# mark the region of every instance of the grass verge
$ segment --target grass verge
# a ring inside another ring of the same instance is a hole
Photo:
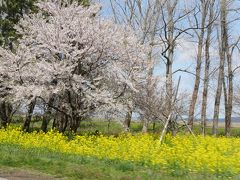
[[[17,145],[7,144],[0,144],[0,168],[10,168],[21,169],[40,172],[43,173],[48,174],[55,178],[60,179],[115,179],[151,179],[155,180],[162,179],[160,180],[182,179],[193,180],[202,179],[202,178],[211,180],[218,179],[225,179],[228,177],[217,177],[213,175],[205,174],[190,174],[177,170],[169,174],[159,170],[159,168],[155,167],[146,167],[140,164],[115,160],[101,159],[76,155],[59,153],[50,151],[50,150],[38,148],[27,148],[27,149]]]

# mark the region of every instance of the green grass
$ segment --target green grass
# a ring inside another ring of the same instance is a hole
[[[78,130],[78,134],[87,134],[85,133],[93,134],[97,131],[107,135],[117,135],[122,132],[123,132],[124,129],[121,123],[115,120],[111,120],[110,122],[104,119],[93,118],[89,118],[89,119],[82,121]],[[155,128],[153,128],[153,123],[150,123],[148,128],[148,132],[153,133],[160,134],[162,130],[163,126],[160,122],[155,123]],[[131,133],[137,133],[141,132],[142,128],[142,123],[139,121],[133,121],[132,120],[130,129]],[[36,130],[40,130],[42,122],[42,120],[37,119],[33,117],[30,127],[30,131]],[[15,115],[13,118],[11,125],[22,126],[22,125],[24,121],[24,117]],[[238,137],[240,137],[240,128],[238,127],[232,127],[231,130],[231,136]],[[201,127],[200,122],[196,122],[193,128],[193,132],[196,134],[201,134]],[[224,127],[219,127],[218,130],[218,136],[224,136]],[[206,134],[208,135],[212,135],[212,127],[206,127]],[[188,129],[184,126],[178,130],[181,133],[185,133]],[[49,131],[52,127],[52,124],[53,120],[52,119],[49,123],[48,127]]]
[[[169,173],[164,172],[160,171],[160,167],[146,167],[141,164],[136,164],[131,162],[117,161],[119,160],[100,159],[102,160],[92,157],[85,157],[77,155],[59,153],[50,151],[46,149],[33,148],[29,149],[25,149],[21,147],[16,145],[6,144],[0,144],[0,168],[10,168],[8,167],[19,169],[30,170],[39,172],[49,174],[54,177],[58,178],[71,179],[110,179],[140,179],[153,180],[184,179],[195,180],[203,178],[207,180],[221,179],[225,179],[228,177],[223,177],[221,178],[214,175],[204,174],[191,174],[181,171],[177,169]]]
[[[117,135],[123,131],[124,129],[120,122],[111,120],[110,122],[104,119],[93,118],[92,120],[91,118],[81,122],[78,130],[78,134],[84,134],[88,133],[92,134],[96,132],[97,131],[107,135]],[[131,124],[131,128],[130,126],[131,133],[136,133],[141,132],[142,128],[142,123],[139,121],[132,121]],[[153,128],[153,124],[151,122],[148,129],[148,132],[153,133],[160,134],[162,130],[163,126],[160,122],[156,123],[155,128]],[[40,130],[42,122],[41,120],[37,120],[34,116],[33,118],[30,127],[31,131],[36,130]],[[24,119],[24,117],[18,116],[14,116],[11,125],[22,126]],[[238,137],[240,137],[240,128],[238,127],[232,127],[231,130],[231,136]],[[194,123],[193,132],[196,134],[201,134],[201,127],[199,123],[199,122],[195,124]],[[218,130],[218,136],[224,136],[224,127],[219,127]],[[206,134],[208,135],[212,135],[212,127],[207,127],[206,130]],[[185,133],[187,130],[186,126],[179,129],[180,134],[181,133]],[[49,123],[48,129],[51,129],[52,125],[52,119]]]

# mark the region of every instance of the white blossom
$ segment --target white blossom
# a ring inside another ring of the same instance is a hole
[[[36,98],[39,97],[47,101],[50,96],[57,95],[69,110],[69,112],[74,111],[70,108],[73,104],[79,114],[83,114],[103,104],[110,104],[116,102],[114,98],[127,87],[129,90],[136,91],[135,85],[144,77],[146,51],[146,47],[140,44],[134,32],[131,28],[118,25],[111,21],[103,20],[97,15],[100,9],[100,5],[93,5],[87,8],[80,6],[75,3],[69,4],[61,4],[62,0],[49,0],[40,2],[36,5],[41,9],[37,14],[25,15],[24,17],[16,27],[18,33],[22,35],[17,49],[14,53],[0,47],[0,59],[1,81],[4,87],[10,87],[9,97],[16,101]],[[71,101],[66,97],[66,93],[70,93]],[[4,79],[3,77],[9,77]]]

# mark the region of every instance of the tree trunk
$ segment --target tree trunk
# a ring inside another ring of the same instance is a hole
[[[1,125],[4,127],[8,126],[7,125],[8,120],[6,114],[6,103],[4,100],[1,104],[1,108],[0,106],[1,110],[0,108],[1,112],[0,114],[1,118]]]
[[[226,46],[224,39],[225,36],[226,38],[226,34],[225,30],[224,25],[226,22],[226,13],[225,15],[226,2],[225,0],[221,0],[221,12],[220,16],[221,22],[221,35],[220,37],[218,32],[219,51],[220,61],[218,80],[217,89],[217,90],[215,98],[214,112],[213,123],[213,134],[216,135],[217,135],[218,124],[219,118],[219,113],[220,103],[222,91],[224,79],[224,72],[225,56],[225,52]]]
[[[143,118],[145,119],[143,119],[143,124],[142,133],[147,133],[148,131],[148,127],[149,123],[148,119]]]
[[[36,99],[34,99],[34,101],[33,99],[29,105],[28,104],[28,109],[25,121],[23,126],[23,130],[26,130],[24,131],[29,132],[30,126],[30,125],[32,118],[33,113],[36,102]]]
[[[4,100],[0,105],[1,105],[0,109],[1,107],[0,111],[2,112],[0,112],[1,120],[1,124],[4,128],[5,126],[6,128],[8,121],[6,114],[6,103]]]
[[[1,124],[4,128],[5,127],[9,124],[10,124],[11,120],[12,109],[12,105],[9,103],[5,101],[4,101],[0,103],[0,114]]]
[[[50,111],[49,113],[47,112],[46,112],[43,117],[42,126],[41,124],[41,129],[43,132],[47,132],[47,127],[51,118],[50,115]]]
[[[82,119],[82,117],[80,117],[76,114],[74,114],[71,119],[70,127],[70,131],[74,132],[75,133],[76,133],[78,128],[79,128],[80,122]]]
[[[225,110],[225,134],[226,136],[230,136],[231,124],[232,113],[233,99],[233,76],[232,67],[232,63],[231,61],[233,60],[229,60],[228,63],[228,90],[227,105],[226,103],[227,107],[226,109],[225,107],[226,112]]]
[[[52,96],[49,100],[45,114],[44,114],[42,123],[41,130],[45,132],[47,131],[47,127],[49,123],[49,122],[51,119],[51,113],[52,109],[51,106],[53,105],[54,99]]]
[[[56,115],[53,119],[52,128],[53,129],[57,128],[57,122]]]
[[[201,124],[202,134],[205,135],[206,121],[206,112],[207,106],[208,94],[209,78],[210,60],[210,53],[209,55],[210,44],[212,31],[213,21],[212,23],[214,16],[214,2],[213,0],[210,4],[210,8],[209,21],[209,25],[207,29],[207,36],[205,44],[205,61],[204,78],[204,85],[202,97],[202,101],[201,116]]]
[[[152,127],[153,131],[154,132],[155,132],[156,126],[156,122],[154,120],[153,125],[153,129]]]
[[[63,117],[65,117],[63,122],[62,125],[62,131],[60,132],[65,132],[68,126],[68,116],[67,115],[63,115]]]
[[[196,70],[195,79],[194,89],[193,91],[190,105],[189,110],[189,117],[188,124],[191,129],[193,128],[193,124],[195,111],[195,108],[198,96],[200,82],[201,70],[202,60],[203,42],[205,31],[204,26],[205,28],[205,23],[208,10],[208,1],[206,2],[202,2],[201,7],[202,5],[202,13],[201,30],[200,35],[198,35],[198,43],[197,60]]]
[[[231,119],[229,119],[228,112],[229,112],[228,97],[227,86],[224,78],[223,87],[224,93],[224,97],[225,113],[225,134],[226,136],[230,136],[230,135]]]
[[[225,112],[225,134],[226,136],[230,136],[231,124],[232,109],[233,105],[233,78],[232,61],[232,56],[230,52],[229,42],[228,37],[228,28],[226,20],[224,26],[225,30],[223,30],[227,33],[225,33],[226,37],[224,38],[226,46],[225,52],[226,50],[227,64],[228,75],[227,78],[228,83],[227,96],[227,104],[224,105],[228,107],[225,108],[226,111]],[[225,12],[225,16],[227,16],[226,14]]]
[[[219,112],[220,107],[220,103],[222,91],[223,80],[224,76],[224,58],[222,57],[220,57],[220,63],[218,79],[217,89],[215,99],[214,109],[213,124],[212,133],[215,135],[217,135],[218,131]]]
[[[172,68],[173,64],[173,60],[175,44],[174,37],[174,22],[173,18],[174,14],[174,9],[176,8],[176,4],[177,2],[176,0],[174,5],[171,4],[171,2],[167,2],[168,23],[167,27],[168,35],[168,41],[169,51],[168,49],[166,60],[167,60],[166,67],[166,97],[167,103],[166,108],[166,112],[165,116],[168,117],[172,111],[173,92],[173,72]],[[171,128],[172,131],[175,125],[171,123],[174,123],[170,120],[169,119],[168,128]],[[171,132],[175,133],[173,131]]]
[[[130,126],[132,115],[132,110],[129,110],[126,114],[125,118],[124,123],[125,132],[128,132],[130,130]]]

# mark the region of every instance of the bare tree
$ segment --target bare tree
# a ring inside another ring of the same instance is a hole
[[[171,118],[170,115],[172,107],[173,87],[173,73],[172,69],[174,57],[174,51],[176,44],[176,42],[174,36],[175,23],[174,22],[174,15],[176,10],[177,4],[178,1],[176,0],[173,1],[168,1],[167,4],[167,19],[165,34],[166,39],[168,42],[168,49],[165,49],[166,53],[164,56],[166,59],[166,87],[167,97],[166,95],[167,101],[167,106],[166,104],[167,111],[165,116],[170,118],[166,118],[169,119],[170,123],[169,124],[173,134],[175,134],[175,130],[174,123]],[[163,19],[165,22],[164,16]]]
[[[134,100],[136,108],[135,111],[140,114],[143,122],[143,125],[142,132],[145,133],[148,131],[148,127],[149,123],[154,123],[158,121],[162,123],[164,123],[165,118],[163,115],[166,110],[166,93],[164,85],[164,82],[158,77],[152,77],[151,82],[148,78],[145,83],[144,83],[139,86],[139,90],[138,92],[134,94]]]
[[[219,43],[219,47],[220,63],[218,77],[217,88],[215,98],[214,110],[213,123],[212,133],[217,136],[218,130],[219,115],[220,103],[221,97],[223,85],[224,77],[224,58],[222,54],[222,51],[220,50],[221,48]],[[219,40],[219,37],[218,38]]]
[[[208,22],[209,26],[207,28],[207,36],[205,42],[205,59],[204,78],[204,84],[202,96],[202,100],[201,115],[201,122],[202,134],[205,135],[206,121],[206,115],[208,96],[208,92],[209,80],[210,60],[210,47],[211,39],[213,28],[214,13],[214,8],[215,0],[211,0],[209,3],[209,9]]]
[[[146,88],[151,86],[152,79],[155,62],[156,58],[154,56],[154,51],[156,51],[157,45],[156,40],[157,34],[159,30],[159,20],[161,16],[161,8],[165,2],[165,0],[161,0],[149,1],[145,2],[136,0],[127,0],[123,3],[119,1],[115,0],[110,0],[111,6],[115,21],[119,23],[124,23],[134,28],[138,34],[139,40],[141,44],[148,44],[149,46],[147,62],[148,66],[147,67],[147,84]],[[125,121],[124,121],[126,129],[129,129],[131,119],[130,116],[134,110],[128,107],[128,112],[127,110]],[[143,132],[147,131],[148,124],[148,118],[143,118]]]
[[[192,130],[193,126],[194,116],[195,108],[198,96],[200,81],[201,72],[202,62],[202,58],[204,43],[204,39],[205,31],[206,21],[208,14],[210,2],[210,0],[202,0],[204,1],[200,1],[200,9],[199,7],[201,14],[200,20],[201,18],[200,27],[200,33],[196,32],[198,39],[198,45],[196,61],[197,65],[196,66],[195,80],[193,93],[192,94],[192,98],[190,102],[189,113],[189,118],[188,123]]]
[[[219,71],[218,84],[216,96],[215,101],[214,117],[213,128],[213,134],[216,135],[217,133],[218,122],[219,116],[219,110],[222,88],[224,92],[224,96],[225,118],[225,131],[226,137],[230,135],[231,124],[231,120],[233,105],[233,70],[232,66],[233,61],[232,56],[237,45],[239,41],[239,37],[234,43],[230,44],[230,39],[229,41],[230,36],[229,29],[229,24],[236,21],[238,19],[234,17],[231,21],[228,19],[230,10],[229,7],[230,6],[232,2],[225,0],[221,0],[221,6],[220,13],[221,11],[220,20],[220,26],[221,34],[218,39],[219,43],[219,48],[220,64]],[[225,67],[224,67],[226,64],[226,72],[224,71]]]
[[[148,86],[151,87],[151,81],[153,74],[154,65],[157,58],[161,57],[165,64],[166,72],[165,76],[166,78],[166,98],[168,103],[165,106],[164,117],[168,117],[172,104],[172,98],[174,89],[173,78],[173,68],[174,56],[177,43],[182,34],[187,34],[192,29],[198,28],[198,26],[192,27],[183,27],[180,23],[187,19],[187,17],[192,13],[194,8],[189,10],[184,5],[180,4],[178,0],[162,1],[158,0],[152,1],[146,1],[146,3],[142,2],[144,1],[130,0],[125,1],[122,5],[120,1],[110,0],[113,10],[114,18],[117,22],[129,24],[136,29],[139,34],[139,38],[142,43],[146,43],[150,45],[150,49],[148,55],[148,61],[147,59],[148,66],[147,75],[148,73],[147,80]],[[175,122],[170,118],[171,120],[168,128],[172,128],[172,133],[175,134]],[[143,131],[147,131],[148,122],[144,122]],[[144,121],[148,121],[148,118],[144,118]],[[149,90],[147,86],[144,87]],[[119,10],[121,15],[119,15]],[[159,56],[154,56],[156,54]]]
[[[222,40],[224,41],[225,45],[225,54],[227,62],[227,74],[226,81],[224,77],[224,84],[223,82],[224,90],[225,108],[225,135],[228,136],[230,135],[231,125],[231,120],[233,105],[233,80],[232,57],[236,43],[237,45],[239,40],[237,40],[237,42],[231,45],[229,43],[229,33],[228,29],[227,12],[227,6],[226,2],[222,2],[225,4],[225,7],[223,7],[222,11],[224,18],[222,26],[224,32],[224,36]],[[226,82],[227,80],[227,84]]]
[[[161,15],[162,21],[162,32],[160,33],[160,37],[162,44],[163,44],[161,53],[166,69],[166,89],[167,95],[166,97],[168,102],[166,106],[167,110],[165,116],[166,119],[168,119],[170,113],[173,105],[172,103],[172,99],[174,95],[173,74],[173,70],[174,56],[176,48],[177,42],[182,36],[183,35],[188,35],[192,36],[189,32],[189,31],[199,29],[198,24],[194,23],[195,24],[190,26],[188,23],[186,26],[182,26],[184,25],[179,26],[180,23],[187,20],[191,15],[196,17],[195,7],[191,8],[187,8],[181,4],[176,0],[169,0],[171,1],[167,1],[166,6],[161,7],[162,17]],[[171,130],[172,134],[176,134],[176,123],[174,119],[170,117],[169,124],[168,128]],[[181,5],[181,8],[177,7]]]
[[[236,105],[236,110],[234,112],[238,115],[240,115],[240,89],[239,84],[236,88],[234,95],[234,99],[233,97],[234,101],[233,100],[235,107]]]

